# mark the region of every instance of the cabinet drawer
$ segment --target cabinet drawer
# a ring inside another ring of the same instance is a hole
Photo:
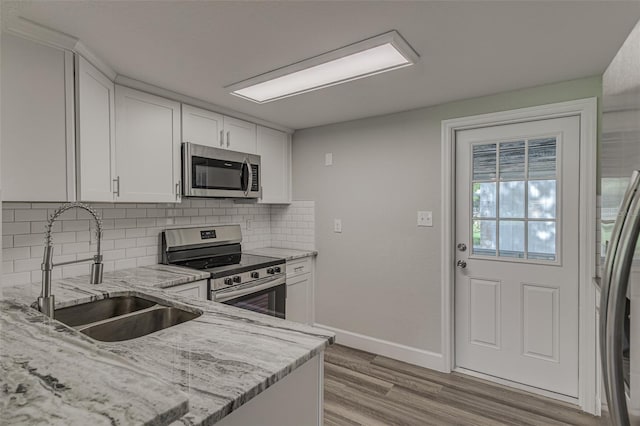
[[[207,280],[202,280],[191,283],[177,286],[169,288],[168,291],[185,296],[203,300],[207,300]]]
[[[312,257],[305,257],[307,258],[297,259],[286,263],[286,271],[287,277],[303,274],[311,272],[312,261]]]

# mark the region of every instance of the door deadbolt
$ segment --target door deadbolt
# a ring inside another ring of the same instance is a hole
[[[467,247],[466,244],[462,243],[458,243],[460,244],[457,244],[457,249],[462,252],[466,251]]]
[[[467,265],[466,261],[462,260],[458,260],[456,264],[456,266],[460,269],[465,269]]]

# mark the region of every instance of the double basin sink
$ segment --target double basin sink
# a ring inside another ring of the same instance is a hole
[[[115,342],[128,340],[144,336],[182,323],[199,317],[202,313],[189,311],[178,307],[168,306],[153,300],[137,296],[119,296],[57,309],[55,311],[54,318],[67,325],[96,340],[108,342]]]

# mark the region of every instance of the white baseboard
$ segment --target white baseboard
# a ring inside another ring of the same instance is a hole
[[[444,364],[442,354],[437,353],[384,340],[368,336],[353,332],[315,323],[314,326],[328,330],[336,334],[336,343],[346,346],[394,359],[419,366],[439,371],[444,371]]]

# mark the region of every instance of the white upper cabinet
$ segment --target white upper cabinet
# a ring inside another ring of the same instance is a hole
[[[189,142],[201,145],[247,153],[256,154],[256,124],[226,116],[210,111],[184,104],[182,106],[182,142]]]
[[[78,199],[84,201],[114,201],[114,195],[112,182],[115,177],[115,142],[114,83],[96,68],[80,56],[76,54],[76,105],[77,133],[76,142]]]
[[[115,108],[116,120],[116,183],[116,201],[127,202],[180,202],[180,103],[133,89],[116,85],[115,94],[116,104]]]
[[[231,150],[254,154],[257,152],[256,141],[256,124],[230,117],[224,116],[224,123],[225,148]]]
[[[2,33],[1,110],[2,129],[1,176],[4,201],[47,201],[58,202],[75,200],[73,61],[72,53],[11,35]]]
[[[257,154],[261,156],[261,173],[262,197],[260,202],[274,204],[291,202],[291,144],[290,137],[287,133],[261,126],[257,126]]]
[[[223,115],[206,110],[183,104],[182,107],[182,141],[207,146],[221,148],[225,147],[223,124]]]

